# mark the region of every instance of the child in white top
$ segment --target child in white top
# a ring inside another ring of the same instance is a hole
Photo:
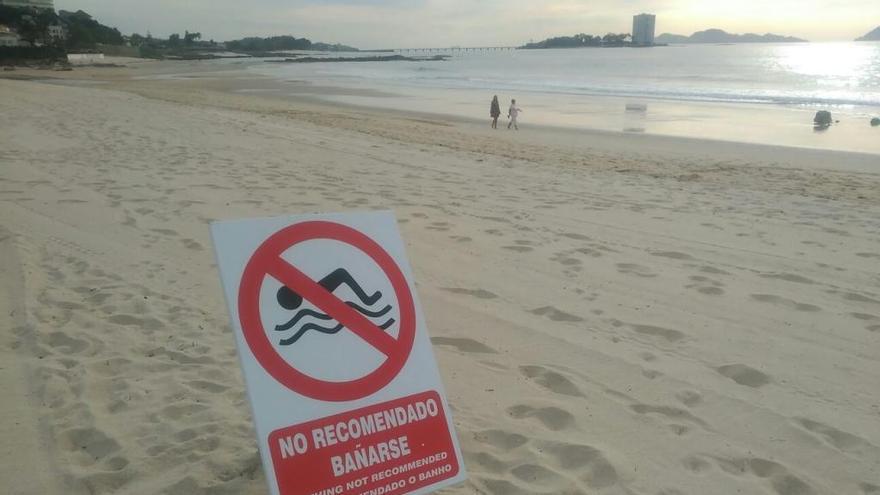
[[[516,106],[516,100],[512,98],[511,104],[509,108],[508,115],[510,121],[508,125],[509,130],[512,124],[514,129],[518,130],[517,121],[517,117],[519,113],[523,111],[523,110]]]

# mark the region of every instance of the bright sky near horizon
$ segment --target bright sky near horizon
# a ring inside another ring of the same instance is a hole
[[[578,33],[601,34],[609,32],[631,32],[632,14],[646,12],[657,14],[657,33],[690,34],[701,29],[718,28],[731,32],[770,32],[818,41],[851,40],[880,25],[880,0],[457,0],[54,0],[58,10],[84,10],[105,24],[117,27],[125,34],[150,32],[156,37],[186,30],[201,32],[204,39],[226,40],[244,37],[289,34],[317,41],[342,43],[362,48],[519,45],[529,41]]]

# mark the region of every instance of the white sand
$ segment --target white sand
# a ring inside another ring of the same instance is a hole
[[[125,71],[93,72],[113,82],[84,88],[0,80],[0,298],[3,302],[1,477],[14,494],[266,494],[239,369],[207,232],[209,220],[316,211],[394,209],[400,219],[472,480],[449,494],[867,494],[880,492],[880,170],[878,157],[693,141],[539,130],[514,134],[464,123],[216,93],[197,81],[128,81]]]

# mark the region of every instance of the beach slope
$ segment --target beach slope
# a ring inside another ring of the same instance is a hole
[[[13,493],[260,494],[266,490],[208,232],[210,220],[324,211],[393,209],[400,222],[472,479],[446,494],[868,494],[880,491],[880,398],[880,178],[874,157],[744,145],[536,129],[516,135],[457,121],[223,93],[196,81],[131,81],[121,77],[87,87],[0,79],[0,251],[2,258],[4,418],[22,418],[15,428],[4,422],[3,479],[12,479]],[[39,469],[39,488],[27,481]]]

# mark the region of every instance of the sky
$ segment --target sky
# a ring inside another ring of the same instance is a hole
[[[163,37],[186,30],[200,32],[206,40],[224,41],[248,36],[293,35],[314,41],[337,42],[361,48],[441,47],[458,46],[517,46],[530,41],[579,33],[597,34],[631,32],[632,15],[646,11],[657,15],[657,33],[687,34],[709,28],[719,28],[731,32],[770,32],[818,41],[851,40],[880,25],[880,0],[453,0],[55,0],[57,10],[84,10],[105,24],[117,27],[126,35],[135,32]]]

